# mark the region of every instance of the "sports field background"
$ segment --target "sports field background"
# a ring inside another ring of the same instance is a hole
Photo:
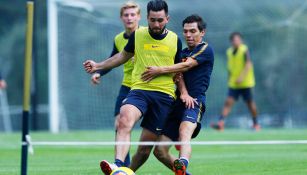
[[[193,145],[193,153],[190,165],[190,171],[196,175],[307,175],[307,145],[237,145],[209,146]],[[99,163],[101,159],[113,160],[113,146],[34,146],[34,155],[29,155],[29,175],[96,175],[100,174]],[[265,129],[260,132],[253,132],[249,130],[227,130],[221,133],[208,129],[204,129],[201,133],[198,139],[203,141],[234,140],[307,140],[307,129],[289,129]],[[14,134],[0,134],[0,175],[17,175],[20,171],[20,136],[18,132]],[[32,141],[97,141],[110,140],[110,137],[114,137],[112,131],[89,131],[87,132],[75,132],[56,135],[40,132],[32,134]],[[137,173],[139,175],[171,175],[172,173],[161,164],[151,155],[148,161]],[[133,141],[137,141],[139,131],[133,132]],[[136,147],[132,146],[132,152],[134,152]],[[173,148],[172,153],[177,153]]]

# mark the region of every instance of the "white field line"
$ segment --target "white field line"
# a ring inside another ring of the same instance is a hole
[[[280,145],[301,144],[307,144],[307,140],[261,140],[257,141],[203,141],[181,142],[97,142],[69,141],[42,141],[24,142],[21,144],[27,144],[33,146],[103,146],[122,145],[141,145],[145,146],[152,145],[182,145],[186,144],[197,145]]]

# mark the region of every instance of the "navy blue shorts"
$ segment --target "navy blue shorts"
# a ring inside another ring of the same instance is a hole
[[[199,134],[201,127],[201,123],[200,123],[205,112],[205,103],[204,101],[196,100],[198,101],[198,105],[195,104],[194,108],[193,109],[189,109],[185,108],[185,104],[179,99],[177,99],[175,103],[174,107],[171,113],[168,118],[164,128],[163,133],[165,135],[174,141],[178,141],[179,135],[179,128],[182,121],[189,121],[193,123],[197,123],[197,127],[194,131],[192,138],[194,138]]]
[[[236,89],[229,88],[228,92],[228,96],[231,97],[232,97],[236,100],[238,100],[241,95],[242,97],[245,102],[249,102],[253,100],[253,97],[252,88]]]
[[[124,100],[123,105],[128,104],[130,104],[136,107],[141,111],[143,118],[141,124],[142,127],[145,128],[158,135],[162,135],[162,130],[168,116],[171,111],[172,107],[174,103],[174,98],[171,96],[165,93],[155,91],[139,90],[131,90],[128,95],[126,99]]]
[[[120,112],[120,108],[122,105],[123,100],[126,98],[131,89],[130,87],[123,85],[121,85],[118,96],[117,97],[115,106],[114,115],[115,116],[117,116]]]

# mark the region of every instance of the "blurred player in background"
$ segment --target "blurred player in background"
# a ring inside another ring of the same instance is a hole
[[[224,120],[229,114],[233,105],[239,98],[241,96],[246,103],[250,112],[252,116],[253,122],[253,130],[260,131],[260,125],[258,124],[257,111],[256,105],[253,99],[253,87],[255,86],[255,82],[253,66],[251,58],[249,52],[248,47],[243,43],[242,39],[242,35],[238,32],[233,32],[230,36],[230,40],[232,45],[227,51],[228,74],[228,96],[225,102],[219,121],[215,124],[211,124],[211,127],[217,130],[222,131],[224,130]]]
[[[130,35],[139,27],[139,22],[141,17],[140,14],[140,6],[134,2],[130,1],[129,1],[124,4],[123,5],[120,10],[120,17],[124,25],[125,29],[126,30],[122,32],[115,36],[114,40],[113,49],[111,56],[113,56],[118,53],[122,51],[127,43]],[[121,87],[116,101],[114,114],[115,118],[115,128],[117,128],[120,109],[122,102],[127,96],[131,88],[132,84],[131,77],[132,77],[133,63],[133,58],[129,60],[124,64],[123,73],[123,78]],[[91,78],[92,83],[95,84],[99,84],[100,80],[99,82],[100,77],[108,73],[111,69],[104,71],[98,71],[93,74]],[[126,166],[130,166],[130,159],[129,152],[126,157],[124,162]]]
[[[181,94],[177,95],[181,97],[176,100],[174,108],[169,117],[163,131],[163,135],[158,139],[161,141],[175,141],[188,142],[193,138],[197,136],[201,127],[200,121],[205,111],[206,92],[209,86],[210,79],[213,68],[214,60],[214,55],[213,50],[209,44],[203,41],[203,38],[206,32],[206,24],[200,16],[196,15],[192,15],[183,20],[183,33],[188,47],[182,50],[182,62],[173,66],[161,67],[150,67],[144,72],[142,77],[144,81],[151,81],[153,78],[162,74],[183,72],[183,76],[184,82],[179,87]],[[181,145],[179,152],[179,159],[169,153],[170,146],[156,146],[154,152],[155,156],[170,169],[173,169],[176,175],[183,175],[190,174],[186,172],[188,165],[192,150],[190,144]],[[185,104],[185,99],[191,96],[196,101],[191,107]],[[186,91],[183,89],[180,87],[186,87]]]
[[[7,85],[6,86],[6,82],[3,78],[0,72],[0,89],[5,89]]]
[[[175,85],[173,81],[173,74],[167,74],[160,76],[149,82],[143,81],[140,76],[148,66],[168,66],[180,61],[180,54],[182,45],[180,40],[175,33],[166,29],[166,25],[169,19],[168,12],[168,4],[163,0],[152,0],[147,5],[147,13],[148,27],[140,28],[130,35],[128,42],[123,51],[102,62],[98,63],[88,60],[84,62],[84,68],[88,73],[92,73],[100,69],[107,70],[118,66],[126,62],[134,56],[134,66],[132,74],[132,87],[120,110],[120,115],[117,126],[116,141],[129,142],[132,129],[136,122],[143,116],[141,125],[143,129],[140,140],[143,141],[156,141],[161,133],[165,122],[174,102],[175,92]],[[130,145],[115,145],[115,161],[113,165],[105,161],[100,162],[103,173],[109,175],[114,168],[124,166],[124,160],[129,150]],[[153,146],[139,147],[143,150],[137,150],[145,156],[134,156],[131,162],[140,162],[139,167],[148,159],[147,153],[150,152]]]

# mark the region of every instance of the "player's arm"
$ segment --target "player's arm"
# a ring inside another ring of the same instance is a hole
[[[134,56],[134,49],[135,39],[134,34],[133,32],[129,38],[128,42],[123,51],[118,53],[102,62],[98,63],[92,60],[88,60],[83,63],[85,71],[89,73],[92,73],[97,71],[98,70],[108,70],[116,67],[123,64],[128,61],[128,60]]]
[[[192,98],[188,93],[184,80],[182,73],[178,73],[176,74],[174,79],[176,80],[175,82],[180,93],[180,99],[181,99],[184,104],[185,102],[185,107],[189,109],[192,108],[194,108],[194,104],[198,104],[196,99]]]
[[[91,82],[94,84],[99,84],[100,82],[99,78],[100,79],[103,76],[110,72],[113,69],[109,69],[107,70],[99,70],[94,73],[91,78]],[[111,51],[110,57],[112,57],[113,56],[119,52],[115,44],[115,40],[114,40],[112,52]]]
[[[244,68],[240,74],[240,75],[236,81],[237,84],[240,84],[245,78],[252,66],[252,63],[250,55],[248,49],[245,54],[245,63]]]
[[[118,53],[113,56],[109,58],[104,61],[98,63],[92,60],[87,60],[83,63],[85,71],[88,73],[93,73],[99,70],[108,70],[119,66],[123,64],[129,60],[135,54],[127,52],[124,49],[122,52]]]

